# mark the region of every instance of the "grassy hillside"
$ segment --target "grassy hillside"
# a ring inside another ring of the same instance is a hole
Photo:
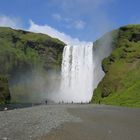
[[[4,27],[0,27],[0,79],[3,79],[4,76],[6,80],[0,80],[0,103],[4,103],[6,101],[3,101],[9,99],[6,94],[9,94],[8,97],[10,97],[9,91],[8,87],[8,83],[18,82],[19,78],[23,77],[28,76],[27,74],[32,72],[34,70],[45,71],[47,74],[47,71],[51,70],[60,71],[60,68],[62,59],[62,55],[63,49],[65,44],[59,40],[51,37],[47,35],[34,33],[29,32],[21,30],[15,30],[10,28]],[[24,87],[23,89],[25,90],[23,93],[27,92]],[[3,84],[6,88],[1,87]],[[22,87],[14,87],[18,89]]]
[[[103,69],[105,73],[105,76],[99,84],[97,88],[94,92],[92,100],[93,103],[100,103],[104,104],[115,105],[133,107],[140,107],[140,25],[127,25],[129,26],[122,27],[117,31],[118,33],[113,40],[113,44],[112,44],[114,49],[109,57],[104,59],[102,65]]]

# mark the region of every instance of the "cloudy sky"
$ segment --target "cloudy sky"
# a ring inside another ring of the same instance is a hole
[[[42,32],[61,39],[64,41],[68,42],[80,40],[85,41],[94,41],[106,32],[124,25],[129,24],[136,23],[140,23],[140,0],[0,0],[0,26],[9,26],[15,28],[21,28],[26,30],[30,30],[36,32]]]

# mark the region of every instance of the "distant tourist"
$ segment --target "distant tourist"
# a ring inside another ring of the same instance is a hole
[[[6,107],[5,106],[4,111],[7,111],[9,109]]]

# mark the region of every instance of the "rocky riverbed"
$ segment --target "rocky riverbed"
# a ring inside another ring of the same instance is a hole
[[[83,104],[84,105],[76,104],[66,104],[62,105],[41,105],[33,107],[19,109],[4,111],[0,111],[0,140],[104,140],[136,140],[140,139],[139,130],[140,132],[140,109],[133,108],[117,107],[101,105],[97,105]]]
[[[61,125],[62,123],[72,121],[70,122],[80,121],[80,118],[72,116],[67,112],[66,107],[58,105],[40,105],[42,106],[37,106],[28,108],[5,111],[0,112],[0,140],[31,140],[46,134],[52,130],[53,129]]]

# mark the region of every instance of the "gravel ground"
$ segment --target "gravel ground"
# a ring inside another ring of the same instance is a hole
[[[32,140],[43,135],[47,134],[51,130],[61,125],[62,123],[67,122],[79,122],[80,120],[80,118],[76,117],[73,116],[68,113],[66,107],[62,105],[41,105],[43,106],[39,106],[28,108],[20,109],[5,111],[1,111],[0,114],[0,140]]]
[[[140,109],[138,108],[116,107],[112,106],[98,105],[76,105],[72,107],[71,106],[67,106],[68,109],[67,109],[70,114],[81,118],[82,120],[81,122],[77,123],[66,123],[62,124],[62,126],[52,131],[45,136],[39,139],[40,140],[140,140]]]
[[[0,112],[0,140],[140,140],[140,109],[121,107],[117,107],[101,105],[75,104],[65,104],[61,105],[42,105],[28,108],[3,111]]]

